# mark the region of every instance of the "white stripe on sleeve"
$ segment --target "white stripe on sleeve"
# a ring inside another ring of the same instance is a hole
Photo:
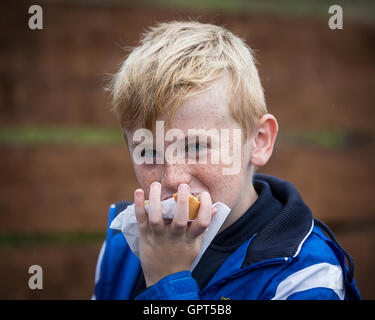
[[[294,293],[316,288],[328,288],[333,290],[342,301],[345,296],[345,288],[343,274],[342,270],[340,266],[327,263],[319,263],[295,272],[279,283],[275,295],[271,300],[284,300]]]
[[[99,253],[99,254],[96,266],[95,275],[95,283],[96,285],[99,280],[100,276],[100,269],[104,253],[106,245],[106,244],[105,240],[104,242]]]
[[[106,245],[106,244],[105,240],[101,248],[99,253],[97,262],[95,272],[95,286],[98,282],[100,277],[100,270],[103,257]],[[91,300],[96,300],[96,298],[95,293],[94,293],[91,298]]]

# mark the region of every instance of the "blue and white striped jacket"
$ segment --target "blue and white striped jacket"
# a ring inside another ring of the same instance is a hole
[[[255,174],[253,178],[265,181],[270,185],[272,192],[283,205],[282,211],[261,230],[238,248],[223,264],[205,287],[201,290],[189,271],[178,272],[165,277],[156,284],[143,291],[135,299],[216,299],[287,300],[301,299],[305,300],[320,299],[328,300],[335,299],[361,299],[353,277],[354,265],[351,258],[336,241],[332,233],[324,224],[313,218],[311,212],[304,202],[296,189],[291,183],[269,175]],[[140,261],[131,251],[122,233],[108,228],[107,236],[99,255],[95,277],[96,279],[94,299],[129,299],[141,270]],[[129,202],[121,202],[110,207],[108,227],[117,214],[126,208]]]

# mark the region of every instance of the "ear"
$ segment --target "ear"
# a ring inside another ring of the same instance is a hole
[[[265,165],[271,157],[278,130],[278,124],[276,118],[272,115],[267,113],[260,118],[258,122],[258,128],[255,133],[252,139],[252,146],[250,162],[256,167],[260,167]]]

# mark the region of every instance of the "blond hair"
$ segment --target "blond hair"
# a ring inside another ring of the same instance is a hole
[[[142,128],[152,129],[158,116],[171,107],[171,112],[168,118],[168,125],[175,112],[182,100],[207,88],[215,80],[227,73],[231,77],[228,100],[230,115],[239,123],[244,133],[245,138],[255,129],[258,118],[267,112],[263,90],[259,77],[252,51],[242,40],[223,27],[191,21],[185,22],[172,21],[167,23],[162,23],[150,28],[143,35],[138,46],[134,48],[122,64],[120,70],[113,77],[110,86],[113,110],[124,128],[129,130],[139,124]]]

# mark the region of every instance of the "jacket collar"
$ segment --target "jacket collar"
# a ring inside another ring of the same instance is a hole
[[[311,232],[313,225],[313,219],[311,211],[304,202],[296,188],[289,182],[269,175],[259,174],[255,174],[253,179],[267,182],[270,186],[273,194],[283,205],[283,207],[279,214],[266,225],[254,236],[247,249],[245,258],[243,261],[242,268],[264,260],[281,257],[293,257],[297,255],[303,243]]]

